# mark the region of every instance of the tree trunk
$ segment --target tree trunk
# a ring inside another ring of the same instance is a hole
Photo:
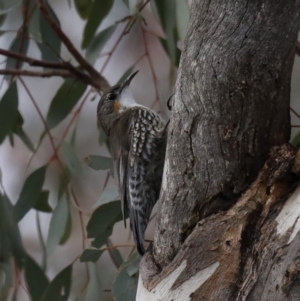
[[[194,0],[177,79],[171,122],[169,128],[168,143],[163,182],[159,204],[153,252],[148,252],[141,261],[137,300],[280,300],[300,300],[300,242],[298,238],[300,206],[297,196],[300,192],[300,188],[292,192],[298,182],[299,161],[297,152],[288,144],[290,133],[290,120],[289,111],[291,74],[299,25],[300,0],[256,0],[246,1]]]

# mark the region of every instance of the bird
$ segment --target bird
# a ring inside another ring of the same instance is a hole
[[[162,180],[163,170],[165,158],[167,134],[167,125],[161,117],[153,110],[137,103],[134,98],[130,89],[130,83],[139,71],[137,71],[132,74],[123,82],[114,86],[106,93],[102,95],[97,108],[97,116],[98,122],[107,136],[108,146],[113,160],[114,174],[119,190],[121,200],[124,223],[126,229],[126,215],[128,214],[130,221],[130,225],[138,252],[142,257],[145,252],[144,241],[144,236],[152,210],[159,197]]]

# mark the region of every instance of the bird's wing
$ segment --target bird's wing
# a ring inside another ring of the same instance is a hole
[[[128,157],[130,149],[131,141],[131,125],[133,121],[134,117],[129,114],[124,114],[113,124],[110,135],[109,142],[110,149],[114,164],[114,174],[119,190],[122,206],[122,210],[125,229],[126,227],[126,216],[129,209],[129,205],[127,199],[127,182],[126,182],[128,163]]]

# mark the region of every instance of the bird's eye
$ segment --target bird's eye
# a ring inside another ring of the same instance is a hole
[[[115,100],[117,97],[118,96],[114,93],[110,93],[109,95],[108,93],[108,99],[111,100]]]

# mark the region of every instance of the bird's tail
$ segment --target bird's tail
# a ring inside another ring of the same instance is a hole
[[[144,234],[146,229],[146,225],[145,221],[141,215],[142,212],[139,210],[134,210],[132,207],[131,213],[131,217],[130,219],[131,223],[131,227],[133,234],[135,243],[138,251],[141,256],[143,256],[145,252],[144,243]]]

